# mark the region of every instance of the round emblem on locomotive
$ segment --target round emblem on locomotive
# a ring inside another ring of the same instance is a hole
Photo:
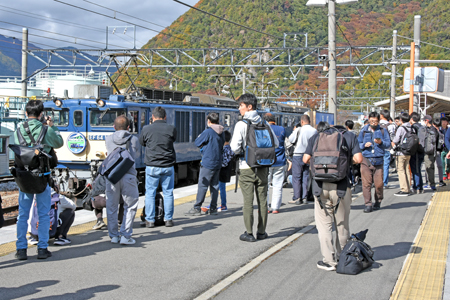
[[[85,150],[86,146],[86,138],[80,133],[73,133],[68,136],[67,141],[67,146],[70,151],[75,154],[77,154],[81,153]]]

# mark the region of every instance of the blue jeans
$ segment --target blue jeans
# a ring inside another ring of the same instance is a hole
[[[388,184],[389,177],[389,173],[390,157],[391,159],[390,152],[387,150],[385,150],[384,160],[383,169],[383,180],[384,186],[387,186]]]
[[[211,196],[210,209],[213,210],[217,208],[217,202],[219,190],[219,179],[220,169],[212,170],[202,167],[200,169],[198,183],[198,190],[196,199],[196,203],[194,204],[194,208],[200,210],[205,198],[209,186]]]
[[[165,168],[146,166],[146,188],[145,201],[146,221],[151,222],[155,222],[155,201],[156,191],[160,182],[162,187],[163,192],[164,202],[164,210],[165,214],[164,219],[166,221],[172,220],[173,216],[174,208],[174,198],[173,194],[174,184],[174,166]]]
[[[303,154],[298,156],[293,156],[292,169],[292,178],[293,182],[292,182],[294,194],[293,192],[293,200],[302,199],[307,198],[308,190],[307,186],[309,175],[309,165],[304,163],[303,162]]]
[[[412,188],[416,190],[423,190],[423,183],[421,171],[421,168],[424,161],[424,155],[422,154],[416,154],[412,156],[411,155],[410,163],[411,171],[413,175],[413,183]]]
[[[227,203],[226,187],[226,183],[224,182],[219,181],[219,189],[221,200],[221,205],[226,207]]]
[[[38,248],[42,248],[46,249],[48,246],[50,223],[50,218],[49,213],[51,206],[51,195],[50,188],[47,184],[46,190],[40,194],[32,194],[24,193],[19,190],[19,212],[17,224],[17,236],[16,249],[27,249],[27,240],[26,236],[28,229],[28,220],[34,196],[36,196],[36,200],[39,219],[38,234],[39,239]]]

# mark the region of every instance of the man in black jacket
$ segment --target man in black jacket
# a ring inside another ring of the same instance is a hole
[[[153,123],[144,127],[139,138],[141,145],[146,147],[145,153],[146,175],[146,196],[145,194],[146,227],[151,228],[155,227],[155,201],[156,191],[160,182],[163,190],[165,217],[164,215],[165,226],[169,227],[173,226],[174,196],[173,197],[174,181],[174,165],[176,161],[176,156],[173,143],[174,144],[177,134],[175,127],[166,123],[166,113],[163,107],[158,106],[152,110],[152,117]]]

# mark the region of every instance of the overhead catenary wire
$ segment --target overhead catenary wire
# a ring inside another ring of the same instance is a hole
[[[199,11],[203,13],[227,22],[238,26],[244,28],[258,33],[276,38],[281,40],[285,39],[283,38],[285,37],[277,36],[264,32],[261,31],[235,22],[213,14],[206,11],[190,5],[181,1],[177,0],[172,0],[178,3],[193,9]],[[56,1],[58,0],[53,0]]]
[[[431,43],[425,42],[421,40],[420,43],[421,43],[437,47],[442,48],[448,50],[450,50],[450,48],[438,45]],[[414,41],[414,39],[412,38],[407,37],[403,36],[397,34],[397,36],[403,38]]]
[[[150,28],[148,27],[133,23],[130,22],[116,17],[109,16],[105,14],[101,13],[91,10],[78,6],[68,3],[58,0],[53,0],[53,1],[66,5],[79,9],[93,13],[99,15],[112,19],[116,20],[132,25],[160,34],[168,36],[185,41],[191,43],[191,41],[189,40],[166,33],[161,32]]]
[[[131,17],[138,20],[169,30],[174,32],[180,34],[186,35],[196,39],[205,41],[211,44],[217,44],[216,42],[208,41],[208,40],[201,37],[199,37],[183,32],[175,30],[166,26],[155,23],[132,15],[117,11],[117,10],[101,5],[87,0],[83,0],[83,1],[114,12],[115,13],[119,13],[126,16]]]

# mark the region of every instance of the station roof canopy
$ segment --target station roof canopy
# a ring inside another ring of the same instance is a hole
[[[437,94],[427,93],[429,94],[420,94],[420,106],[421,110],[426,110],[426,114],[431,115],[435,113],[445,113],[450,114],[450,97],[445,96]],[[403,95],[395,98],[395,105],[396,111],[409,111],[409,95]],[[375,106],[384,108],[389,110],[390,103],[390,99],[387,99],[373,103]],[[419,96],[419,94],[415,94],[415,98]]]

